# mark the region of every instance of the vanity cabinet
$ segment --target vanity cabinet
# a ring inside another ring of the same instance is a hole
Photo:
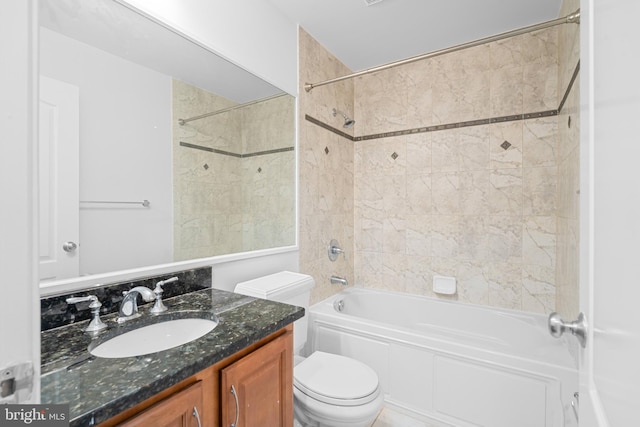
[[[293,324],[284,328],[222,360],[190,377],[166,389],[154,396],[100,424],[99,427],[110,427],[114,426],[133,427],[151,426],[158,427],[230,427],[238,415],[237,427],[293,427]],[[231,385],[235,391],[235,395],[231,393]],[[238,398],[237,413],[235,396]],[[199,417],[195,416],[194,409]]]
[[[201,427],[201,414],[203,411],[203,398],[202,381],[197,382],[161,401],[121,424],[122,427],[142,427],[146,426],[163,427]]]
[[[221,371],[221,409],[223,426],[292,426],[293,422],[293,409],[291,396],[293,392],[292,375],[292,350],[291,341],[282,336],[276,339],[232,364]]]

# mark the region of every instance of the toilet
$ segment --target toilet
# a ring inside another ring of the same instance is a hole
[[[318,351],[305,358],[299,356],[307,340],[307,314],[294,323],[294,352],[295,356],[294,379],[294,408],[296,425],[307,427],[370,427],[382,407],[384,398],[377,375],[373,369],[361,362],[344,356]],[[235,288],[236,293],[303,307],[308,311],[311,289],[315,283],[313,277],[303,274],[284,271],[240,283]]]

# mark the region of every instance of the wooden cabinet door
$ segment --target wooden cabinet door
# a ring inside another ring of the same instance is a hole
[[[150,407],[139,414],[119,425],[123,427],[200,427],[202,420],[200,418],[203,413],[203,398],[202,381],[198,381],[192,385],[174,394]]]
[[[234,423],[236,427],[293,427],[293,393],[292,334],[286,334],[279,337],[222,370],[221,375],[221,391],[222,427],[231,427]]]

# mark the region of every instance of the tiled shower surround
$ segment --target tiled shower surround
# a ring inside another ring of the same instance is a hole
[[[295,244],[295,190],[292,178],[295,172],[294,123],[295,99],[287,95],[248,105],[179,126],[176,121],[180,118],[188,118],[232,107],[237,103],[174,79],[173,87],[174,125],[174,259],[177,261]]]
[[[527,34],[398,67],[306,92],[300,95],[301,270],[319,277],[315,302],[339,290],[323,276],[351,274],[350,266],[328,262],[321,254],[331,236],[346,241],[347,258],[339,261],[353,266],[353,281],[357,285],[433,296],[431,289],[433,274],[456,276],[459,288],[452,300],[544,313],[563,308],[569,315],[577,306],[577,266],[578,86],[569,84],[578,64],[577,26],[572,24]],[[350,72],[302,30],[300,35],[301,83],[320,81]],[[330,115],[333,107],[354,115],[356,122],[351,136],[341,136],[313,122],[323,122],[345,133],[340,121]],[[318,225],[329,225],[332,235],[328,233]],[[559,115],[557,109],[568,92]]]

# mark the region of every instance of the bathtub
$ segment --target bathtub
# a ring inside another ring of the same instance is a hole
[[[438,426],[472,427],[569,427],[578,425],[572,404],[573,395],[578,389],[577,358],[577,342],[571,342],[572,337],[553,339],[547,331],[547,316],[497,309],[392,292],[373,290],[354,287],[309,308],[309,351],[319,350],[352,357],[367,364],[377,372],[385,395],[385,405]]]

